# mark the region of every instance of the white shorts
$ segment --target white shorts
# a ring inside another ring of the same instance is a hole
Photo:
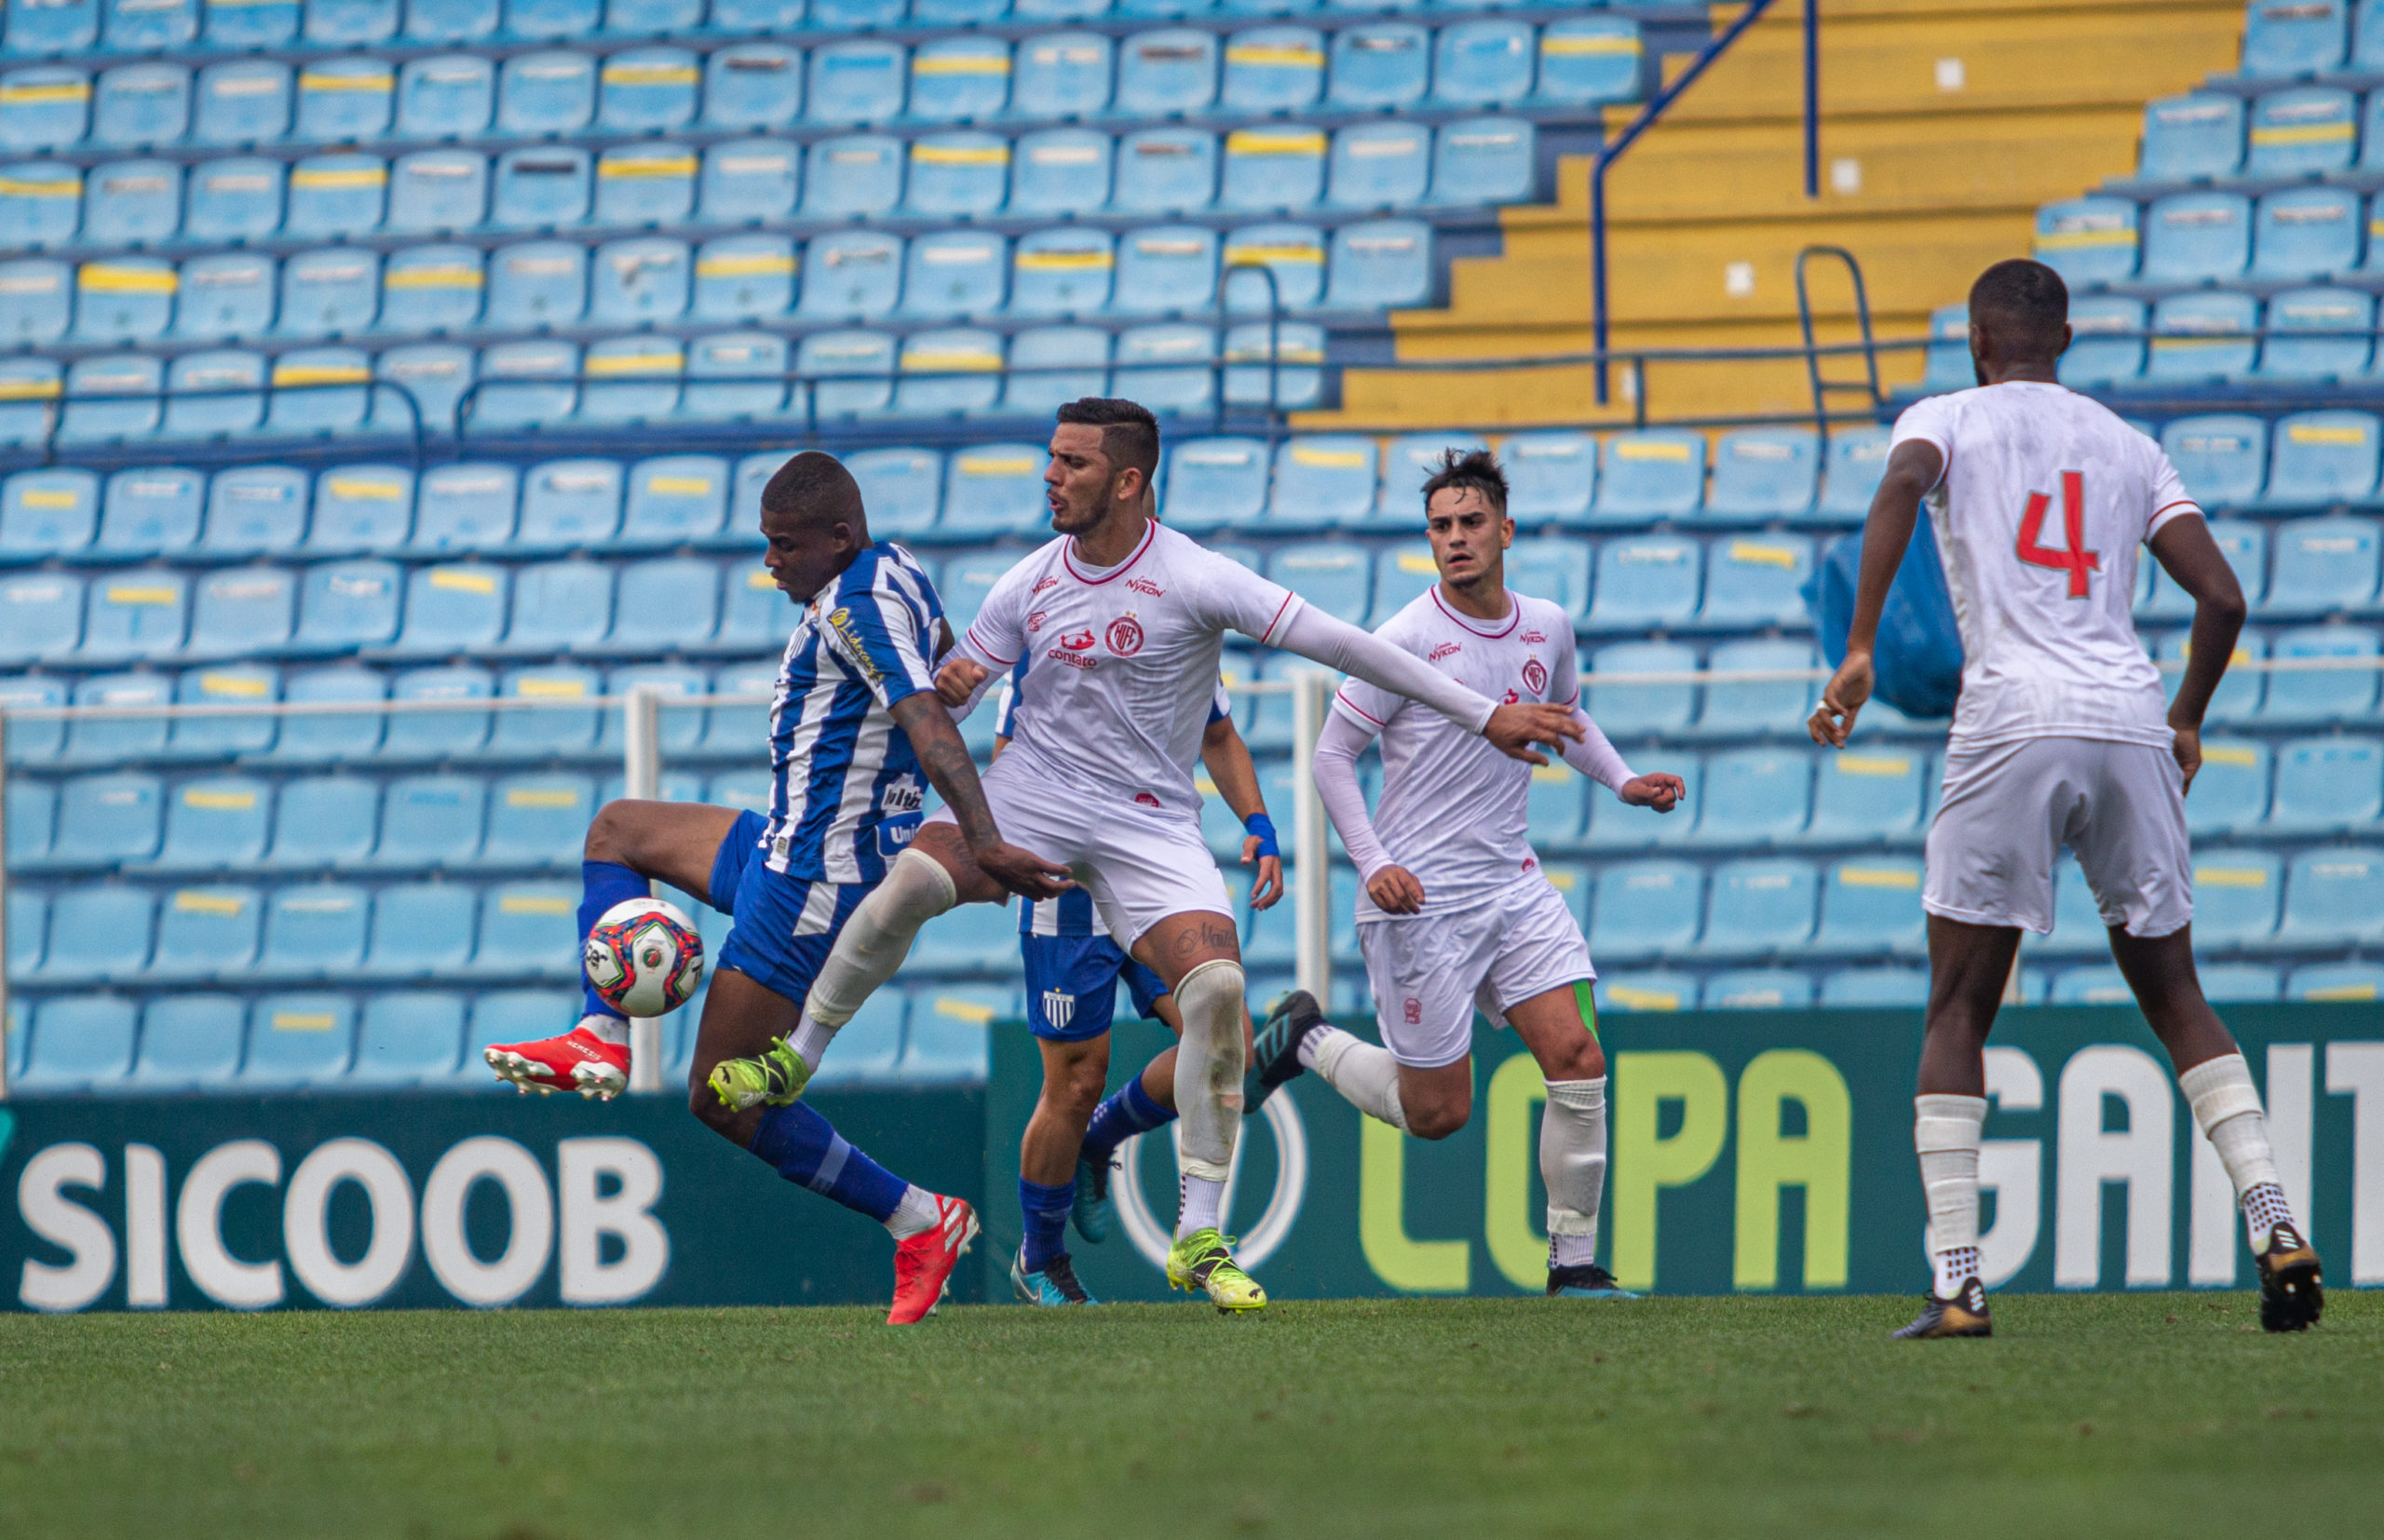
[[[1924,909],[1932,914],[1979,925],[2015,926],[2044,935],[2053,927],[2055,855],[2065,844],[2074,852],[2106,925],[2147,939],[2173,934],[2191,921],[2191,863],[2180,768],[2169,750],[2146,745],[2072,737],[2045,737],[1975,748],[1954,747],[1947,753],[1942,796],[1927,839]]]
[[[1090,895],[1111,937],[1128,950],[1158,921],[1178,913],[1203,912],[1234,918],[1234,905],[1196,817],[1120,799],[1095,801],[1036,777],[1026,756],[1007,752],[981,776],[987,802],[1004,840],[1067,868]],[[928,817],[928,823],[957,823],[947,806]]]
[[[1357,926],[1375,999],[1382,1041],[1399,1063],[1417,1069],[1438,1068],[1461,1061],[1470,1053],[1475,1008],[1503,1028],[1506,1007],[1559,987],[1595,979],[1587,942],[1562,896],[1536,872],[1483,903],[1437,919],[1425,917],[1371,920]]]

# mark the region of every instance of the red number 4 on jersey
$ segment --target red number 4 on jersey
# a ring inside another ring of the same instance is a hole
[[[2089,596],[2089,574],[2100,571],[2099,553],[2084,548],[2082,473],[2064,470],[2061,477],[2066,546],[2058,549],[2039,544],[2050,500],[2046,493],[2030,493],[2019,527],[2016,550],[2020,561],[2067,573],[2066,597],[2076,599]]]

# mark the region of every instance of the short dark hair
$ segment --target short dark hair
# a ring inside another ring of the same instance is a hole
[[[1437,470],[1425,480],[1421,492],[1427,511],[1435,493],[1445,489],[1476,490],[1501,518],[1506,514],[1509,488],[1502,466],[1492,453],[1485,449],[1461,451],[1454,448],[1443,451]]]
[[[2063,348],[2062,332],[2068,320],[2068,293],[2062,277],[2052,267],[2029,259],[2011,259],[1992,264],[1974,282],[1969,297],[1969,318],[1983,322],[2019,349],[2031,354],[2057,356]]]
[[[814,450],[795,453],[775,472],[761,493],[762,509],[792,516],[805,521],[847,522],[866,537],[866,514],[859,484],[845,466],[832,454]]]
[[[1131,399],[1112,398],[1084,398],[1061,406],[1056,414],[1058,423],[1099,426],[1103,431],[1103,452],[1116,468],[1134,467],[1142,471],[1147,481],[1155,480],[1159,457],[1160,435],[1157,419],[1146,408]]]

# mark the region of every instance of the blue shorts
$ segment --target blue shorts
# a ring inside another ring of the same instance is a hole
[[[1027,1022],[1034,1036],[1066,1043],[1088,1040],[1107,1033],[1112,1026],[1118,982],[1124,979],[1137,1014],[1155,1020],[1155,1004],[1170,992],[1158,974],[1131,958],[1107,936],[1024,936],[1020,939],[1026,982]]]
[[[874,887],[874,884],[840,885],[795,878],[772,871],[759,857],[758,842],[765,822],[759,814],[742,813],[716,854],[709,895],[713,907],[729,913],[736,922],[715,965],[743,973],[800,1006],[820,968],[851,913]]]

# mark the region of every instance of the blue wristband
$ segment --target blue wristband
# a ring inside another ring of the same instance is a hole
[[[1261,841],[1257,854],[1260,858],[1274,857],[1280,858],[1277,832],[1266,813],[1260,812],[1252,815],[1244,820],[1246,832]]]

